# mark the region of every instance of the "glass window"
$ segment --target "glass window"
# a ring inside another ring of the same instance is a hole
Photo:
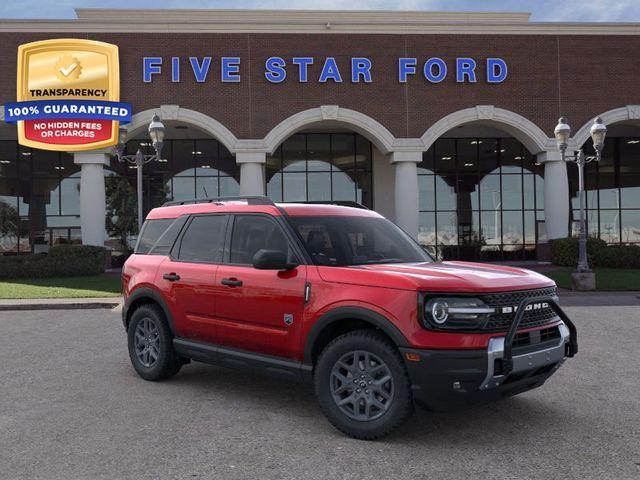
[[[435,150],[435,169],[437,174],[442,176],[445,175],[455,175],[456,171],[456,139],[439,139],[434,146]],[[471,140],[465,140],[468,146]],[[469,146],[470,150],[474,147]]]
[[[196,140],[194,145],[193,156],[195,162],[196,176],[210,176],[219,174],[218,167],[218,142],[214,140]]]
[[[519,174],[522,172],[523,156],[523,148],[520,142],[515,139],[507,138],[502,138],[499,143],[498,152],[500,156],[501,168],[501,172],[504,174]]]
[[[621,175],[620,180],[621,208],[640,208],[640,174],[633,174],[630,173]]]
[[[172,190],[173,200],[185,200],[195,198],[195,178],[191,177],[183,177],[177,176],[172,179]]]
[[[195,176],[194,160],[195,144],[195,142],[191,140],[172,140],[172,158],[171,167],[172,171],[175,176]]]
[[[220,263],[222,259],[222,254],[224,246],[224,239],[228,217],[225,215],[203,215],[193,217],[186,230],[180,243],[180,247],[178,257],[179,261],[194,262]]]
[[[253,263],[254,256],[260,249],[277,250],[286,253],[289,258],[291,258],[288,242],[280,226],[274,221],[266,216],[248,215],[236,215],[231,238],[230,257],[230,263],[235,264],[242,264],[249,265]]]
[[[266,192],[268,197],[272,199],[275,202],[282,202],[282,180],[283,174],[279,172],[274,174],[268,178]]]
[[[174,220],[153,245],[149,252],[152,255],[168,255],[189,216],[185,215]]]
[[[455,177],[442,177],[438,175],[435,180],[436,186],[436,204],[438,210],[455,210],[457,206],[456,195],[453,185],[449,184],[448,181],[455,182]]]
[[[619,141],[620,168],[621,180],[627,173],[633,173],[640,174],[640,138],[620,138]],[[605,143],[605,151],[609,146],[610,142],[609,138]]]
[[[419,222],[418,237],[418,241],[421,245],[432,246],[436,246],[436,237],[435,214],[434,212],[420,212]]]
[[[353,201],[356,184],[353,179],[348,173],[342,172],[334,172],[331,176],[331,184],[329,185],[332,189],[333,193],[333,200],[344,201]],[[331,200],[331,190],[327,189],[323,200]],[[311,174],[310,175],[310,201],[311,199]],[[314,187],[319,189],[319,186]]]
[[[434,164],[434,147],[432,146],[428,151],[423,153],[422,162],[417,165],[418,174],[433,174]]]
[[[17,145],[15,141],[0,141],[0,178],[15,177],[18,175],[18,158]]]
[[[640,243],[640,210],[626,210],[622,212],[621,220],[622,236],[622,242],[627,243]]]
[[[282,168],[284,172],[302,171],[306,171],[306,135],[300,134],[296,134],[285,141],[282,146],[282,159],[283,163]]]
[[[435,210],[435,194],[434,175],[418,175],[419,197],[419,210]]]
[[[306,150],[307,166],[308,171],[327,171],[331,170],[331,136],[328,134],[309,134],[307,138]],[[353,160],[353,149],[350,149],[350,155],[348,155],[347,162],[352,168]],[[338,163],[345,161],[344,157],[340,158],[339,155],[336,159]]]
[[[502,195],[503,209],[514,210],[522,210],[522,198],[523,194],[522,189],[522,175],[502,175]]]
[[[34,149],[31,151],[32,165],[32,177],[58,177],[60,167],[59,162],[59,152],[40,150]]]
[[[608,243],[620,243],[620,210],[600,210],[600,238],[604,240]]]
[[[152,220],[148,220],[144,223],[141,234],[135,249],[135,253],[140,254],[146,254],[165,231],[174,221],[176,219],[154,219]]]
[[[308,185],[308,201],[326,201],[331,200],[331,174],[328,172],[320,172],[316,173],[309,173],[307,177]],[[353,186],[351,186],[351,195],[347,195],[351,198],[353,197]],[[346,173],[341,175],[346,176]]]
[[[80,215],[80,178],[65,178],[60,182],[61,200],[61,215]]]
[[[372,207],[371,143],[363,137],[352,133],[300,133],[288,138],[273,155],[266,158],[266,193],[274,201],[294,202],[317,201],[355,201]]]
[[[481,209],[486,210],[496,210],[501,208],[502,201],[501,200],[500,175],[487,175],[480,180],[480,195]]]
[[[430,257],[401,230],[388,220],[377,217],[344,216],[326,217],[297,217],[291,217],[291,221],[302,238],[307,250],[316,264],[334,266],[359,265],[382,263],[403,263],[426,262],[431,261]]]
[[[437,225],[437,243],[441,245],[456,245],[458,240],[457,217],[456,212],[438,212],[436,217]]]
[[[304,172],[296,173],[287,172],[284,173],[283,180],[283,201],[286,202],[307,201],[307,194],[306,175]]]
[[[239,182],[236,178],[232,177],[219,177],[220,191],[220,196],[239,196]]]
[[[197,177],[195,180],[196,194],[196,198],[200,198],[215,197],[219,196],[218,177]]]

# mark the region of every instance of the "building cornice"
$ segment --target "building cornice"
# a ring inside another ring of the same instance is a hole
[[[529,35],[640,35],[640,23],[577,23],[529,22],[530,13],[370,11],[314,11],[284,10],[145,10],[111,9],[76,9],[77,19],[62,20],[0,19],[0,32],[32,32],[135,33],[248,33],[383,34]]]

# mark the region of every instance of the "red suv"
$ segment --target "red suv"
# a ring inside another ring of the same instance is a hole
[[[517,394],[542,385],[577,350],[576,329],[557,304],[555,283],[540,274],[518,268],[462,262],[435,262],[416,242],[391,222],[366,208],[321,204],[275,204],[265,196],[172,202],[149,212],[133,256],[125,263],[122,280],[125,299],[123,314],[131,362],[141,378],[154,381],[171,377],[192,360],[231,367],[246,368],[313,382],[320,408],[332,424],[347,435],[370,440],[387,434],[411,414],[415,402],[435,411],[466,406]]]

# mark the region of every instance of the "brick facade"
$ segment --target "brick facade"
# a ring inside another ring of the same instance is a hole
[[[640,91],[637,87],[640,68],[640,36],[619,35],[432,35],[358,34],[162,33],[158,34],[90,33],[0,33],[0,55],[4,60],[0,78],[0,103],[15,101],[17,45],[32,41],[63,37],[86,38],[114,43],[120,47],[121,99],[132,103],[136,112],[166,104],[175,104],[204,113],[218,120],[240,138],[262,138],[279,122],[300,111],[321,105],[334,104],[361,112],[377,120],[397,137],[419,138],[429,126],[449,113],[476,105],[491,104],[519,114],[535,123],[550,136],[560,114],[566,115],[576,129],[598,113],[631,104],[640,104]],[[293,56],[312,56],[316,63],[309,68],[309,83],[299,83],[296,71],[289,64],[287,80],[279,84],[269,83],[264,76],[264,61],[273,54],[289,60]],[[420,75],[421,63],[434,55],[443,58],[449,66],[449,75],[441,84],[430,84]],[[482,67],[487,57],[504,57],[509,67],[509,77],[501,84],[486,84]],[[354,56],[369,57],[373,63],[373,82],[352,84],[349,80],[349,59]],[[453,63],[460,55],[478,60],[478,83],[456,84]],[[241,83],[220,83],[220,56],[241,56]],[[344,80],[341,84],[316,82],[322,63],[327,55],[337,58]],[[142,60],[144,56],[164,56],[164,72],[147,85],[142,80]],[[188,61],[188,56],[213,57],[206,83],[195,82]],[[399,57],[418,57],[418,73],[405,84],[397,82],[397,61]],[[172,56],[182,57],[181,83],[170,83],[170,60]]]

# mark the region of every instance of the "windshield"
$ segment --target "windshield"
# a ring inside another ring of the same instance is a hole
[[[317,265],[339,266],[391,263],[413,263],[434,261],[429,255],[403,231],[391,222],[383,218],[347,216],[299,216],[293,216],[288,218],[301,237],[309,253]]]

